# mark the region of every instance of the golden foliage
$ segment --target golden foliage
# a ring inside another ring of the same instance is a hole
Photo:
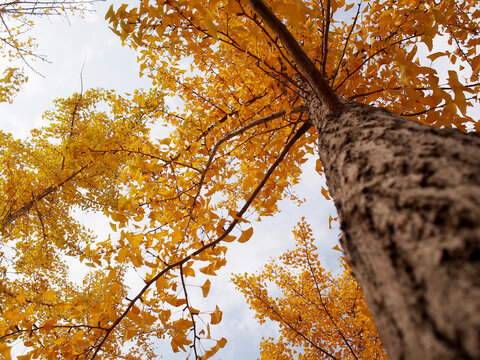
[[[303,218],[295,230],[296,248],[283,254],[280,258],[271,261],[256,275],[236,275],[233,280],[237,287],[245,296],[258,321],[263,323],[268,319],[279,325],[280,331],[278,339],[268,338],[261,343],[261,359],[388,359],[375,328],[359,286],[345,261],[341,259],[341,273],[335,277],[321,266],[311,229]]]
[[[247,242],[254,233],[249,218],[275,215],[279,199],[295,198],[290,188],[301,180],[301,166],[314,151],[318,135],[308,124],[295,65],[274,34],[257,17],[244,0],[179,0],[157,1],[141,0],[136,8],[112,7],[105,16],[122,41],[137,51],[141,73],[151,78],[155,89],[124,96],[101,90],[91,90],[56,102],[55,108],[44,115],[51,125],[34,131],[30,140],[20,141],[0,132],[0,219],[2,252],[1,265],[0,351],[7,359],[12,344],[20,342],[27,346],[26,357],[57,359],[135,359],[155,357],[154,342],[159,338],[168,338],[174,351],[187,351],[192,358],[207,358],[226,345],[226,339],[212,339],[210,325],[222,321],[221,308],[196,310],[191,285],[198,290],[198,296],[209,296],[210,280],[226,262],[225,257],[229,241]],[[478,21],[480,14],[475,1],[369,1],[358,4],[343,0],[326,2],[326,8],[316,1],[289,0],[268,2],[324,74],[332,88],[342,96],[377,105],[436,126],[477,127],[477,121],[470,116],[471,107],[478,103],[480,62]],[[347,299],[362,300],[359,292],[347,275],[334,281],[343,291],[328,286],[329,276],[312,257],[310,273],[318,274],[318,281],[304,280],[309,296],[333,318],[342,313],[336,300],[347,302],[360,323],[342,324],[342,332],[349,341],[340,340],[333,322],[324,321],[330,335],[317,328],[307,313],[299,325],[319,332],[315,344],[334,354],[335,346],[355,346],[356,354],[379,351],[368,317]],[[107,215],[112,231],[110,239],[94,239],[72,214],[78,208]],[[92,269],[81,285],[69,281],[66,258],[78,260]],[[137,292],[128,296],[124,273],[134,270],[144,278]],[[167,108],[162,101],[167,96],[177,96],[184,102],[179,109]],[[447,58],[451,66],[444,75],[434,65],[437,58]],[[264,350],[273,354],[286,340],[286,335],[277,343],[265,342]],[[157,139],[152,132],[161,123],[169,136]],[[435,35],[442,33],[449,47],[438,50]],[[320,293],[311,286],[324,286],[326,303],[319,301]],[[358,325],[367,336],[362,342],[354,330]],[[0,89],[1,99],[9,99],[10,90]],[[294,312],[285,312],[289,322],[296,320]],[[313,250],[310,234],[302,240]],[[9,82],[17,85],[21,79],[11,75]],[[287,256],[290,268],[301,266]],[[415,54],[436,50],[427,57]],[[307,262],[300,246],[296,251]]]

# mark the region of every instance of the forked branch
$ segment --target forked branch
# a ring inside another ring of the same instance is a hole
[[[290,32],[286,27],[265,4],[262,0],[247,0],[253,9],[279,38],[288,52],[302,72],[305,78],[314,91],[317,96],[325,105],[330,112],[338,111],[342,106],[336,94],[328,84],[322,74],[301,47]]]

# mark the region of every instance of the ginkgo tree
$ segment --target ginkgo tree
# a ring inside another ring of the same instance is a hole
[[[53,356],[60,337],[69,343],[65,355],[76,351],[76,341],[84,344],[88,336],[84,336],[84,331],[99,328],[98,320],[106,316],[115,316],[115,308],[127,293],[123,282],[124,268],[112,267],[109,275],[95,271],[87,277],[80,288],[71,281],[68,269],[75,257],[91,267],[101,264],[98,256],[89,250],[93,245],[94,235],[76,219],[75,212],[79,209],[102,212],[117,206],[122,190],[117,178],[124,167],[136,164],[137,144],[147,145],[149,141],[149,123],[163,107],[163,97],[161,92],[153,90],[149,93],[137,92],[129,97],[121,97],[110,91],[95,89],[56,101],[54,108],[43,115],[50,125],[33,131],[31,140],[14,140],[10,134],[0,132],[1,174],[0,199],[2,253],[0,258],[1,274],[1,350],[4,357],[8,357],[10,343],[21,337],[25,346],[42,344],[42,348],[36,348],[27,356]],[[71,318],[75,325],[71,327],[59,324],[58,320]],[[107,283],[112,285],[106,295],[102,289]]]
[[[279,339],[267,338],[261,343],[261,359],[268,359],[373,359],[388,359],[368,311],[364,297],[346,262],[342,259],[341,267],[343,271],[339,275],[335,276],[321,266],[312,231],[303,218],[294,230],[296,245],[295,249],[286,252],[279,258],[271,261],[257,274],[236,275],[233,280],[238,289],[245,295],[259,322],[263,323],[268,319],[280,325],[280,334]]]
[[[212,276],[224,265],[229,241],[247,242],[255,230],[249,219],[276,214],[278,200],[291,196],[289,188],[301,180],[301,166],[310,154],[318,153],[317,171],[325,174],[329,190],[318,188],[327,197],[332,197],[339,212],[343,234],[340,241],[349,263],[364,292],[377,327],[391,358],[472,359],[480,357],[479,282],[480,138],[466,129],[479,130],[471,111],[478,102],[480,59],[478,52],[480,11],[475,1],[327,1],[193,0],[140,1],[137,7],[111,7],[106,17],[121,40],[138,52],[140,70],[164,96],[175,95],[184,101],[181,109],[162,108],[154,113],[157,123],[167,124],[171,136],[163,139],[143,138],[123,147],[89,148],[88,135],[75,152],[65,132],[60,154],[92,154],[132,156],[115,174],[118,198],[101,209],[110,219],[115,238],[86,246],[81,257],[91,259],[96,273],[87,279],[83,292],[95,289],[94,304],[81,302],[83,291],[66,293],[58,285],[29,290],[28,296],[15,293],[7,316],[3,315],[0,336],[5,341],[1,351],[7,355],[12,342],[20,339],[30,349],[25,357],[138,359],[152,354],[153,338],[169,338],[173,351],[186,351],[191,358],[211,358],[227,341],[212,337],[210,326],[222,321],[221,309],[196,309],[191,285],[197,285],[199,295],[208,296]],[[46,197],[38,197],[46,187],[36,186],[37,192],[18,201],[8,212],[28,217]],[[144,285],[136,295],[126,297],[121,273],[132,267],[144,273]],[[135,109],[141,112],[151,98],[138,94]],[[15,231],[15,223],[3,216],[4,232]],[[115,120],[130,112],[114,105]],[[20,319],[14,309],[18,302],[26,305]],[[29,307],[33,297],[47,310]],[[435,63],[445,59],[451,68],[436,68]],[[436,44],[440,37],[447,44],[441,49]],[[57,169],[64,162],[57,156]],[[5,278],[7,285],[16,279]]]

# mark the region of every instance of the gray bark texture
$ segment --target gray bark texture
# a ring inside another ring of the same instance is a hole
[[[319,154],[326,176],[328,186],[340,215],[343,234],[341,243],[351,266],[363,290],[376,325],[391,359],[480,359],[480,135],[463,133],[454,129],[440,129],[422,125],[382,109],[346,101],[344,110],[329,116],[316,99],[308,101],[310,119],[319,132]]]

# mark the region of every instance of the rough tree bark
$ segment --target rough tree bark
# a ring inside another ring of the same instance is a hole
[[[324,168],[328,185],[342,222],[343,237],[341,242],[350,264],[364,292],[377,327],[391,359],[480,359],[480,135],[463,133],[454,129],[439,129],[422,125],[381,109],[347,101],[340,112],[329,114],[314,97],[308,104],[311,121],[319,132],[319,155]]]

